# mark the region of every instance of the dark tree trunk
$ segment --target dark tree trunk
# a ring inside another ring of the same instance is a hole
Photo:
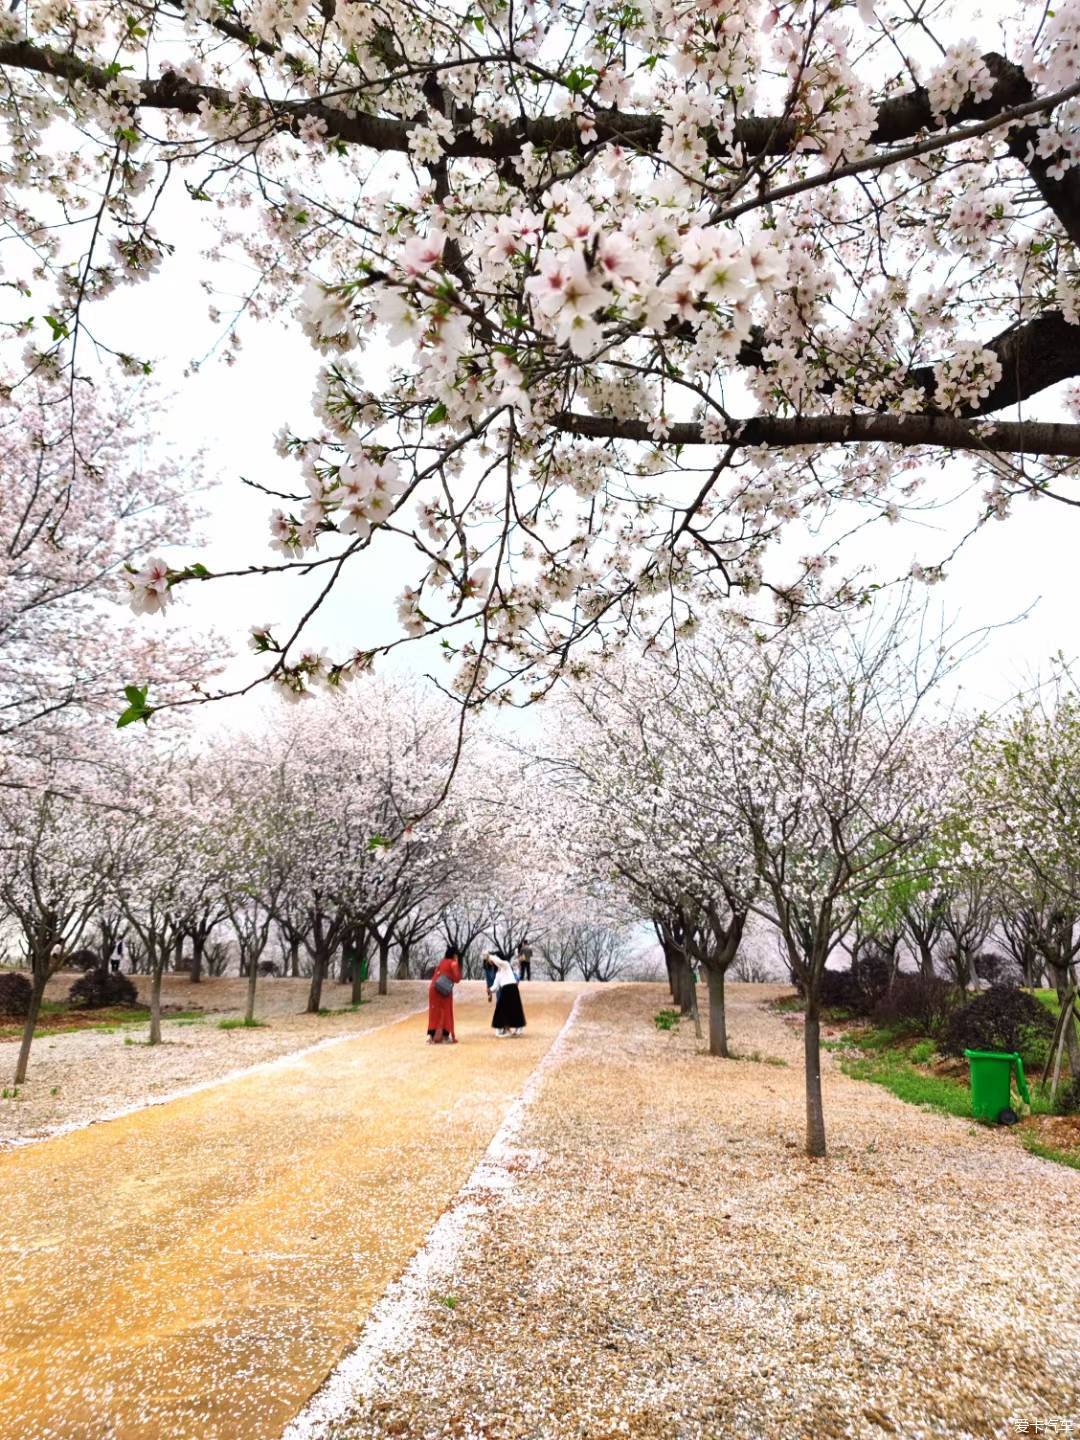
[[[820,1028],[819,999],[816,993],[807,993],[804,1030],[805,1084],[806,1096],[806,1153],[812,1157],[823,1157],[826,1153],[826,1141],[820,1071]]]
[[[250,1025],[254,1019],[254,1014],[258,968],[257,960],[254,954],[249,958],[248,981],[246,999],[245,1021]]]
[[[151,987],[151,1007],[149,1045],[155,1045],[161,1043],[161,988],[162,974],[165,964],[164,955],[160,962],[154,962]]]
[[[693,1013],[695,1000],[693,972],[691,966],[683,955],[679,954],[675,960],[674,968],[675,974],[675,1000],[682,1015],[689,1015]]]
[[[399,980],[407,980],[410,976],[410,948],[404,944],[400,950],[398,962],[395,973],[395,978]]]
[[[32,992],[30,1006],[24,1024],[22,1036],[14,1074],[14,1084],[19,1085],[25,1082],[31,1046],[48,977],[48,968],[41,969],[35,966],[32,975]]]
[[[933,978],[935,973],[932,947],[925,943],[926,942],[919,939],[918,943],[920,972],[923,977],[928,979]]]
[[[389,969],[389,955],[391,944],[389,935],[385,938],[380,938],[378,942],[379,960],[378,993],[382,996],[388,995]]]
[[[709,1006],[709,1049],[711,1055],[729,1059],[726,1025],[725,998],[725,974],[721,969],[707,968],[706,973],[708,986]]]
[[[296,938],[292,938],[289,942],[288,972],[292,978],[299,978],[299,961],[300,941]]]
[[[206,937],[200,932],[192,936],[192,955],[190,971],[191,983],[195,984],[200,983],[202,978],[203,960],[206,941]]]
[[[343,984],[348,984],[350,977],[350,960],[351,950],[348,944],[342,944],[340,951],[338,966],[338,983]]]
[[[306,1013],[317,1013],[321,1007],[321,996],[324,974],[328,962],[329,956],[322,952],[321,945],[315,951],[311,981],[306,1009]]]

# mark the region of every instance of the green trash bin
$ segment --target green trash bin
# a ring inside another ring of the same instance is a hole
[[[1024,1074],[1022,1058],[1018,1053],[965,1050],[964,1055],[969,1060],[973,1110],[975,1117],[990,1123],[1000,1123],[1004,1112],[1015,1118],[1011,1103],[1012,1067],[1016,1068],[1017,1089],[1025,1102],[1031,1104]]]

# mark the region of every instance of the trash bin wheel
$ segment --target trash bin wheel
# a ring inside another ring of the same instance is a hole
[[[1017,1123],[1019,1118],[1015,1111],[1007,1107],[1001,1110],[997,1118],[998,1125],[1013,1125]]]

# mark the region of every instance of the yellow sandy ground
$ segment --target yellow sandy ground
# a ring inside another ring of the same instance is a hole
[[[525,986],[528,1029],[520,1040],[496,1040],[479,987],[457,1006],[459,1046],[426,1047],[423,1016],[306,1056],[290,1065],[0,1157],[0,1438],[8,1440],[244,1440],[277,1436],[356,1336],[370,1307],[400,1271],[469,1172],[526,1079],[561,1027],[580,986]]]

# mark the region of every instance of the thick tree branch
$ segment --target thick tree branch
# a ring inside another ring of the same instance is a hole
[[[1024,402],[1059,382],[1080,376],[1080,326],[1071,325],[1059,311],[1047,311],[1026,322],[1013,326],[986,342],[986,348],[996,355],[1002,366],[1002,379],[988,394],[963,412],[965,416],[989,415]],[[740,365],[767,372],[770,367],[763,354],[771,339],[762,327],[755,327],[750,339],[739,350],[737,360]],[[907,388],[923,390],[929,411],[936,384],[933,365],[924,365],[914,369],[903,378]],[[818,387],[818,394],[831,395],[839,388],[838,383],[828,381]]]
[[[700,423],[683,422],[672,424],[664,443],[670,446],[717,444],[779,448],[866,443],[885,443],[901,446],[1080,458],[1080,425],[1043,422],[1009,422],[930,415],[831,415],[786,417],[761,416],[732,422],[720,439],[705,440]],[[561,412],[554,417],[553,427],[565,433],[592,439],[617,439],[657,444],[647,422]]]
[[[271,124],[275,129],[294,129],[305,116],[325,120],[330,137],[384,151],[407,151],[411,121],[372,115],[349,115],[316,99],[274,102],[253,94],[244,104],[254,124]],[[448,156],[499,159],[519,154],[526,142],[541,149],[574,150],[580,147],[580,131],[574,115],[544,116],[491,126],[491,140],[481,140],[471,130],[467,111],[448,150]],[[0,45],[0,66],[38,73],[101,91],[114,81],[106,68],[28,41]],[[995,78],[993,91],[986,101],[966,100],[949,118],[951,124],[985,120],[1033,100],[1032,88],[1021,68],[992,52],[984,57]],[[919,88],[882,101],[870,143],[885,146],[909,139],[936,125],[926,90]],[[194,85],[171,73],[143,82],[141,107],[196,114],[203,99],[216,107],[232,107],[235,98],[219,87]],[[589,111],[600,143],[615,143],[650,153],[659,148],[663,127],[661,115],[599,110]],[[794,119],[750,115],[736,122],[736,141],[750,154],[787,154],[804,133]],[[715,155],[729,154],[729,144],[713,135],[708,146]]]

